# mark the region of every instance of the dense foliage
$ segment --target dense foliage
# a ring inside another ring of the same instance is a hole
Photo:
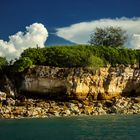
[[[5,59],[7,58],[1,57],[0,58],[0,72],[4,70],[4,69],[8,64],[7,60]]]
[[[112,64],[110,65],[115,66],[117,64],[131,65],[135,64],[140,61],[140,51],[138,50],[134,50],[126,48],[119,48],[107,47],[101,46],[101,47],[89,45],[79,45],[75,46],[58,46],[42,48],[31,48],[24,51],[21,55],[20,59],[15,62],[14,67],[18,71],[20,72],[29,67],[32,65],[45,65],[49,66],[66,67],[93,67],[95,68],[103,66],[107,64]]]
[[[95,65],[97,65],[99,63],[100,65],[103,64],[102,60],[93,55],[86,47],[72,46],[71,47],[69,46],[65,47],[55,46],[56,47],[42,48],[43,49],[35,48],[30,49],[32,48],[26,50],[21,54],[21,58],[20,59],[24,57],[28,57],[32,61],[34,65],[44,65],[60,67],[85,67]],[[92,60],[96,59],[95,60],[95,61]],[[97,64],[95,64],[96,62]]]
[[[32,62],[30,58],[28,57],[23,57],[21,58],[14,63],[14,70],[17,72],[23,72],[25,69],[30,67],[30,65],[31,67],[33,63]]]
[[[91,34],[90,38],[89,43],[94,45],[97,46],[105,46],[118,47],[123,46],[127,38],[126,32],[124,31],[119,27],[114,27],[110,26],[112,27],[100,28],[96,28],[95,32],[92,34]]]

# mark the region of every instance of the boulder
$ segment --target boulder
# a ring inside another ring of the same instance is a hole
[[[6,100],[6,93],[5,92],[1,92],[0,90],[0,101]]]

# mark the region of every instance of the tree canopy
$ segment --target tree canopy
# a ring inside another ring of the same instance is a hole
[[[126,40],[127,40],[127,36],[126,31],[123,30],[119,27],[115,27],[109,26],[111,27],[101,28],[96,28],[95,32],[92,33],[90,37],[89,43],[96,46],[103,46],[118,47],[123,46]]]

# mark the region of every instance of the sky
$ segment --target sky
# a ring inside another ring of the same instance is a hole
[[[36,47],[35,43],[41,47],[49,41],[51,40],[51,45],[56,44],[56,41],[60,40],[72,42],[80,44],[84,44],[88,42],[89,37],[92,31],[94,31],[96,27],[113,26],[120,26],[124,29],[128,31],[129,37],[129,41],[127,42],[127,46],[135,48],[139,48],[140,46],[140,12],[139,8],[140,0],[0,0],[0,56],[5,56],[9,59],[16,57],[19,57],[20,53],[25,49],[29,47]]]

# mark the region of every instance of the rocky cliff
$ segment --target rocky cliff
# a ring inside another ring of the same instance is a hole
[[[11,70],[4,75],[0,75],[0,118],[12,118],[35,117],[45,117],[58,116],[93,115],[118,114],[136,114],[140,113],[140,97],[131,97],[140,95],[140,69],[128,67],[120,66],[115,67],[107,67],[101,68],[97,70],[85,68],[61,68],[42,66],[35,66],[27,70],[22,73],[12,73]],[[106,99],[104,100],[95,100],[97,99]],[[46,98],[38,98],[42,96]],[[129,97],[121,97],[123,96],[131,96]],[[32,96],[37,98],[30,98]],[[25,96],[21,95],[27,95]]]
[[[92,100],[97,99],[110,99],[117,96],[126,96],[124,95],[131,96],[136,96],[140,95],[140,69],[135,68],[127,67],[120,65],[121,66],[113,67],[107,67],[101,68],[97,70],[85,68],[61,68],[42,66],[35,66],[27,70],[22,76],[22,78],[18,84],[18,90],[21,94],[32,95],[42,95],[49,98],[62,99],[66,98],[71,99],[85,100],[86,99]]]

